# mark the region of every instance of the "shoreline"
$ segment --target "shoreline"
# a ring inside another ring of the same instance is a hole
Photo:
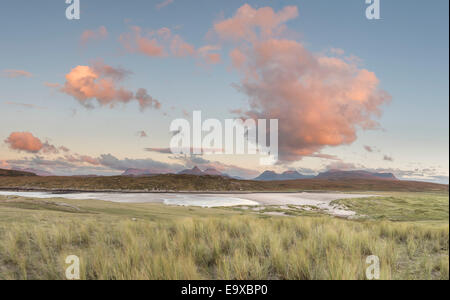
[[[257,190],[249,191],[178,191],[171,190],[167,191],[133,190],[124,190],[102,189],[98,189],[94,190],[90,189],[85,190],[81,189],[51,189],[29,188],[4,188],[0,187],[0,191],[7,192],[40,192],[56,194],[64,194],[87,193],[104,193],[117,194],[121,193],[126,194],[206,194],[204,195],[212,194],[210,195],[219,194],[240,194],[244,195],[249,194],[287,194],[310,193],[315,193],[319,194],[324,193],[372,193],[375,191],[357,191],[359,190],[351,191],[325,190],[317,190],[273,191],[261,191]]]

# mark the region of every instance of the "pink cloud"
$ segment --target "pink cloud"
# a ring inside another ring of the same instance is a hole
[[[143,130],[141,131],[140,131],[137,133],[140,138],[147,138],[148,136],[148,134]]]
[[[174,56],[183,57],[188,56],[192,56],[196,54],[196,50],[195,47],[185,42],[180,36],[176,35],[172,39],[170,46],[171,51]]]
[[[64,146],[60,146],[59,149],[60,150],[64,152],[70,152],[70,149]]]
[[[76,154],[72,155],[67,155],[64,157],[66,161],[67,161],[71,163],[85,163],[91,165],[97,166],[101,164],[100,163],[98,159],[87,155],[83,155]]]
[[[161,107],[161,103],[156,99],[155,99],[149,95],[148,94],[146,89],[142,89],[142,88],[138,90],[136,94],[136,98],[142,110],[148,107],[151,107],[156,109],[160,109]]]
[[[8,162],[4,160],[0,160],[0,169],[9,169],[11,168]]]
[[[61,86],[59,85],[61,84],[57,83],[44,82],[44,86],[51,88],[58,88]]]
[[[13,132],[4,142],[9,145],[11,149],[19,151],[24,151],[30,153],[36,153],[43,149],[44,146],[40,139],[36,137],[30,132]]]
[[[152,33],[147,36],[142,36],[142,29],[137,26],[131,27],[131,32],[123,34],[119,37],[119,40],[127,51],[133,53],[140,53],[152,57],[165,56],[166,54],[163,46],[159,44],[159,43]]]
[[[9,145],[10,149],[20,151],[31,153],[41,153],[49,155],[53,154],[57,154],[61,151],[65,151],[68,148],[62,147],[57,147],[51,144],[47,141],[43,142],[37,137],[35,137],[32,133],[28,132],[13,132],[4,142]]]
[[[141,110],[151,107],[158,109],[161,107],[161,103],[157,100],[148,95],[145,89],[139,89],[135,96],[132,92],[118,85],[129,72],[119,68],[115,68],[101,63],[97,63],[92,66],[78,66],[71,70],[66,76],[66,81],[64,85],[60,90],[62,92],[72,96],[80,102],[84,107],[92,107],[91,101],[95,99],[100,106],[108,106],[112,108],[119,103],[128,103],[134,100],[139,103]]]
[[[119,39],[125,50],[130,53],[137,53],[152,57],[192,57],[200,59],[208,64],[216,64],[222,61],[219,53],[210,53],[214,51],[220,50],[220,47],[211,45],[204,46],[198,49],[193,45],[187,42],[179,35],[173,33],[169,28],[165,27],[155,30],[144,30],[140,27],[136,26],[132,26],[130,32],[122,34]]]
[[[216,45],[205,45],[197,50],[197,56],[201,58],[206,64],[216,64],[220,63],[222,59],[220,53],[217,53],[217,51],[221,50],[221,47]]]
[[[366,146],[368,145],[364,146],[364,149],[368,152],[373,152],[374,151],[372,147],[370,146]]]
[[[164,1],[157,4],[156,7],[158,9],[160,9],[165,7],[173,3],[175,1],[173,0],[164,0]]]
[[[287,7],[276,14],[271,8],[254,9],[245,4],[238,11],[234,17],[216,24],[214,28],[218,36],[225,41],[232,41],[236,46],[230,54],[235,68],[239,70],[243,77],[237,89],[248,96],[250,109],[245,112],[246,118],[279,119],[279,147],[281,160],[294,161],[318,152],[324,147],[351,144],[356,140],[358,129],[375,129],[379,124],[374,120],[381,115],[381,106],[390,100],[390,95],[378,88],[379,81],[375,74],[365,69],[361,69],[352,61],[312,53],[297,41],[283,38],[281,33],[284,29],[283,23],[297,16],[296,7]]]
[[[59,149],[55,146],[46,142],[42,144],[44,145],[43,146],[42,149],[41,149],[44,154],[57,154],[59,153]]]
[[[235,48],[230,52],[230,56],[232,60],[232,63],[235,68],[240,69],[244,65],[246,61],[246,57],[239,49]]]
[[[106,39],[108,35],[108,32],[105,26],[100,26],[100,27],[94,30],[85,30],[82,34],[80,40],[81,44],[85,46],[88,42],[93,41]]]
[[[284,23],[298,16],[298,10],[296,6],[287,6],[277,13],[270,7],[266,7],[255,9],[249,5],[246,4],[239,8],[235,15],[231,18],[222,21],[215,24],[214,27],[215,32],[224,40],[240,41],[241,40],[254,40],[258,39],[258,36],[265,38],[281,33],[284,29]]]
[[[3,70],[4,75],[9,78],[26,77],[32,77],[33,75],[33,74],[27,71],[22,70],[18,70],[6,69],[8,70]]]
[[[218,53],[211,53],[206,56],[206,62],[209,64],[217,64],[221,62],[221,55]]]
[[[33,109],[47,109],[47,107],[43,107],[33,104],[23,103],[7,101],[8,102],[4,102],[5,104],[10,105],[26,108]]]
[[[92,106],[89,102],[90,99],[96,99],[101,106],[109,105],[111,107],[120,102],[125,103],[131,101],[133,97],[133,93],[125,89],[116,86],[117,82],[113,77],[103,76],[100,71],[88,66],[77,66],[66,75],[66,83],[61,89],[61,91],[74,97],[83,105],[88,107]]]

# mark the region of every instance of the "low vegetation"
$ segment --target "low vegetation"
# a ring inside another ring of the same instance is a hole
[[[4,169],[0,169],[0,177],[7,176],[7,177],[32,176],[37,176],[33,173],[22,171],[10,170]]]
[[[449,215],[449,197],[448,193],[382,193],[381,197],[356,199],[347,199],[335,201],[336,204],[343,205],[349,209],[356,212],[373,220],[409,221],[432,222],[446,222],[448,225]]]
[[[430,183],[384,180],[346,180],[342,181],[336,180],[305,179],[285,181],[273,181],[269,182],[238,180],[217,176],[176,175],[171,174],[143,177],[114,176],[110,177],[41,177],[37,176],[27,177],[0,177],[0,189],[43,190],[82,191],[205,191],[227,192],[236,191],[292,192],[301,191],[392,191],[415,192],[437,192],[448,191],[448,185],[443,185]]]
[[[228,209],[208,209],[166,206],[158,204],[124,204],[87,200],[48,199],[44,200],[0,196],[0,279],[65,279],[65,259],[69,254],[81,257],[81,279],[366,279],[366,258],[371,255],[379,256],[381,265],[381,279],[449,279],[449,249],[448,196],[440,194],[436,199],[432,194],[393,194],[393,199],[406,198],[405,207],[417,205],[425,200],[429,201],[431,207],[421,206],[425,213],[423,219],[418,212],[413,219],[399,218],[397,213],[387,214],[381,219],[376,213],[389,203],[389,197],[379,199],[375,209],[365,204],[359,208],[369,217],[364,220],[344,220],[322,215],[291,217],[277,217]],[[438,205],[447,205],[446,217],[437,213]]]

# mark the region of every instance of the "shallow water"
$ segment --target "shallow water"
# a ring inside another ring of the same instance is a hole
[[[287,205],[293,205],[297,207],[303,207],[308,211],[311,207],[315,207],[325,212],[333,215],[346,217],[356,215],[353,211],[332,204],[332,201],[341,199],[373,197],[375,195],[359,194],[325,193],[269,193],[229,194],[222,194],[160,193],[67,193],[61,194],[45,192],[18,192],[0,191],[0,196],[18,196],[22,197],[46,199],[53,198],[60,198],[78,200],[87,200],[92,199],[123,203],[163,203],[167,205],[203,207],[211,207],[256,206],[273,206],[284,207]]]
[[[260,204],[254,201],[230,196],[222,195],[214,196],[216,195],[186,194],[166,194],[144,193],[66,193],[62,194],[43,192],[12,192],[0,191],[0,196],[18,196],[22,197],[43,199],[58,198],[77,200],[101,200],[122,203],[163,203],[167,205],[187,206],[206,207],[228,207],[245,205],[250,206],[257,206]]]
[[[239,198],[222,196],[217,196],[195,195],[176,195],[176,198],[172,198],[164,199],[163,203],[167,205],[187,206],[206,207],[223,207],[244,206],[242,205],[251,206],[256,206],[261,205],[257,202],[253,201]]]

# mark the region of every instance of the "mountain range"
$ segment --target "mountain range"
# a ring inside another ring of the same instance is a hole
[[[376,173],[360,170],[351,171],[333,170],[329,170],[329,171],[322,173],[315,177],[316,179],[337,180],[365,179],[370,180],[398,180],[393,173]]]
[[[210,176],[218,176],[229,177],[228,175],[220,172],[213,168],[209,168],[204,171],[200,170],[197,166],[195,168],[189,169],[184,170],[178,173],[180,175],[188,175],[205,176],[209,175]]]
[[[308,179],[333,180],[354,180],[358,179],[375,180],[398,180],[393,173],[377,173],[360,170],[350,171],[334,170],[330,170],[319,174],[316,176],[312,176],[304,175],[296,171],[288,171],[281,174],[271,171],[266,171],[259,176],[253,179],[259,181],[281,181],[285,180]]]
[[[355,180],[359,179],[366,180],[398,180],[393,173],[379,173],[360,170],[349,171],[337,170],[331,170],[321,173],[316,176],[312,175],[305,175],[295,171],[287,171],[280,174],[273,171],[266,171],[252,180],[259,181],[283,181],[305,179],[330,180]],[[178,172],[178,175],[211,176],[219,176],[243,180],[242,178],[232,177],[213,168],[209,168],[203,171],[196,166],[196,167]],[[22,175],[35,176],[53,176],[51,173],[33,169],[17,169],[15,170],[1,170],[0,175],[7,176]],[[123,176],[137,177],[150,176],[155,176],[160,174],[154,173],[150,170],[142,169],[128,169],[120,175]]]
[[[189,169],[184,170],[177,173],[179,175],[185,175],[206,176],[206,175],[213,176],[221,176],[228,177],[228,175],[220,172],[213,168],[209,168],[203,171],[196,166],[195,168]],[[142,169],[128,169],[123,173],[120,175],[125,176],[133,176],[137,177],[142,176],[155,176],[160,174],[154,173],[150,170]]]

